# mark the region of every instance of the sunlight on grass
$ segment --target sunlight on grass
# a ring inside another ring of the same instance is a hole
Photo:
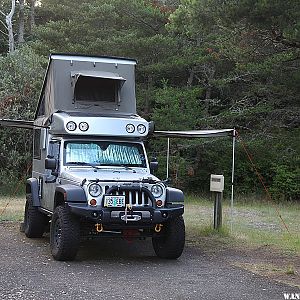
[[[232,227],[233,229],[231,233],[231,213],[229,201],[225,199],[223,202],[223,226],[220,232],[213,234],[214,230],[212,229],[213,225],[213,200],[192,196],[187,197],[185,207],[185,219],[187,230],[187,239],[200,239],[204,237],[211,236],[215,239],[216,235],[223,240],[224,243],[230,242],[241,243],[245,243],[250,247],[264,246],[268,245],[282,250],[296,253],[300,253],[300,224],[299,220],[300,204],[287,203],[272,205],[265,202],[254,201],[252,198],[250,202],[244,200],[234,204]],[[289,231],[289,233],[286,228],[279,215],[282,217]]]

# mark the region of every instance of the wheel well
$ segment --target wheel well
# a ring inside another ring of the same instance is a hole
[[[26,186],[26,194],[30,194],[31,192],[31,185],[27,183]]]
[[[55,195],[54,204],[54,208],[55,208],[60,205],[63,205],[65,201],[64,200],[64,195],[60,192],[56,192]]]

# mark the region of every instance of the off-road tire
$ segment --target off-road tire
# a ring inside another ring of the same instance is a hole
[[[33,206],[33,202],[31,193],[26,195],[26,200],[24,216],[24,223],[23,227],[25,234],[28,238],[38,238],[42,237],[46,226],[49,221],[48,217],[40,212],[37,207]]]
[[[52,216],[51,224],[50,229],[50,246],[52,255],[55,260],[64,261],[69,261],[74,260],[77,254],[79,248],[80,240],[80,224],[78,219],[69,212],[68,208],[62,206],[58,206],[55,210]]]
[[[158,257],[168,259],[176,259],[181,256],[184,248],[185,242],[185,226],[184,221],[182,216],[179,216],[163,224],[162,230],[157,236],[153,236],[152,241],[153,247],[155,252]]]

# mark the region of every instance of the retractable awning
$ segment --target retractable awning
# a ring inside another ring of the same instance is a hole
[[[0,128],[3,127],[10,127],[28,129],[43,128],[47,128],[47,126],[34,125],[34,121],[17,120],[5,119],[0,119]]]
[[[235,151],[236,133],[236,129],[221,129],[219,130],[203,130],[181,131],[154,131],[153,135],[159,137],[164,137],[168,139],[167,152],[167,179],[169,176],[169,168],[170,146],[170,138],[199,138],[220,137],[232,137],[232,161],[231,184],[231,232],[233,229],[233,214],[234,192],[234,181],[235,159]]]
[[[177,138],[195,138],[200,137],[198,138],[212,137],[233,136],[234,134],[234,129],[223,129],[219,130],[202,130],[182,131],[154,131],[154,135],[158,137]]]

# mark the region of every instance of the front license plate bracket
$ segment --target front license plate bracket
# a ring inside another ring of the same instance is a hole
[[[125,195],[105,195],[104,198],[104,207],[125,207]]]

